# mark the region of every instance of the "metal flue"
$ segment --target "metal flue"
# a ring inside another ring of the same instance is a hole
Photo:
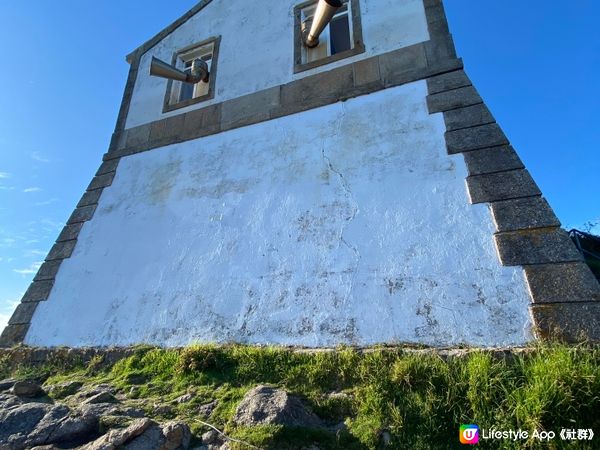
[[[200,59],[193,60],[191,73],[187,73],[180,70],[155,57],[153,57],[151,62],[150,75],[194,84],[203,81],[207,81],[209,77],[209,72],[207,63]]]
[[[319,0],[309,31],[304,37],[304,42],[307,47],[312,48],[316,47],[319,43],[319,38],[324,29],[329,23],[337,11],[343,4],[343,0]]]

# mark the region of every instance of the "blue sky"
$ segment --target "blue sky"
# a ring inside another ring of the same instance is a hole
[[[196,4],[195,0],[114,1],[66,0],[56,2],[33,0],[28,2],[0,1],[0,163],[0,330],[25,290],[100,163],[113,131],[128,70],[124,56]],[[565,227],[580,227],[587,221],[600,220],[600,203],[597,192],[600,169],[600,129],[598,112],[600,105],[600,31],[596,21],[600,14],[600,3],[596,0],[527,0],[445,0],[446,10],[459,55],[464,59],[467,72],[553,207]]]

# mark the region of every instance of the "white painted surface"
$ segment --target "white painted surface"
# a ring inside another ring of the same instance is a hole
[[[213,0],[210,4],[148,52],[142,58],[126,124],[129,128],[163,118],[290,82],[308,75],[329,70],[342,65],[424,41],[429,39],[424,8],[422,0],[360,0],[365,53],[298,74],[293,75],[294,31],[293,8],[303,0],[239,0],[233,1]],[[152,55],[170,63],[174,54],[182,48],[218,35],[222,36],[218,60],[215,99],[163,114],[162,109],[167,86],[167,80],[149,76],[149,69]]]
[[[104,191],[94,218],[83,227],[73,256],[62,264],[49,300],[39,305],[25,343],[32,345],[128,345],[142,342],[170,346],[184,345],[194,341],[238,342],[321,346],[409,342],[435,345],[468,344],[490,346],[523,343],[531,339],[527,292],[520,268],[500,267],[492,241],[493,227],[486,205],[469,205],[464,184],[466,169],[462,156],[446,155],[442,114],[429,115],[425,104],[426,84],[420,81],[303,113],[127,157],[121,161],[113,185]]]

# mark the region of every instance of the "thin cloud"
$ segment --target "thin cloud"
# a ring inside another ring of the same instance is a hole
[[[57,198],[51,198],[51,199],[44,201],[35,203],[35,206],[44,206],[52,204],[57,202],[60,200]]]
[[[35,152],[30,153],[30,157],[34,160],[38,162],[44,163],[48,163],[52,161],[51,160],[46,158],[39,152],[35,151]]]
[[[42,262],[36,262],[31,264],[28,268],[22,269],[13,269],[14,272],[23,275],[29,275],[37,273],[38,270],[42,264]]]
[[[8,322],[13,312],[19,303],[19,300],[0,300],[0,329],[4,329]]]
[[[1,186],[0,184],[0,190],[6,190],[10,191],[15,190],[15,188],[11,186]]]
[[[28,187],[30,188],[26,188],[22,191],[25,193],[29,193],[38,192],[42,191],[42,189],[38,187]]]
[[[6,172],[0,172],[0,179],[6,179],[11,177],[11,174],[10,174]]]

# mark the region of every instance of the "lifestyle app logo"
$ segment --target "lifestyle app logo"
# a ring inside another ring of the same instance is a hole
[[[471,445],[479,443],[479,426],[472,424],[467,425],[460,425],[459,435],[460,441],[462,444],[471,444]]]

